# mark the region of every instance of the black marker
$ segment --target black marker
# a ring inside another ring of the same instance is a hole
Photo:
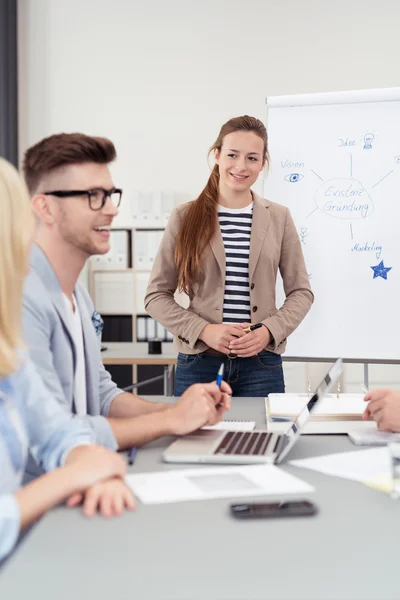
[[[261,323],[258,323],[251,325],[243,330],[243,332],[248,333],[263,326],[263,324]]]

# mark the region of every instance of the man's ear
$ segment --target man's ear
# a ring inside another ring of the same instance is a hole
[[[47,196],[43,194],[35,194],[31,201],[33,210],[41,222],[42,221],[48,225],[52,225],[54,222],[54,209],[52,200]]]

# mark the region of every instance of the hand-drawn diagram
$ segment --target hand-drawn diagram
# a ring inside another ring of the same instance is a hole
[[[304,218],[309,219],[316,211],[320,211],[324,214],[335,219],[341,219],[349,222],[350,237],[351,243],[349,249],[352,253],[364,253],[371,252],[379,261],[383,252],[383,245],[376,240],[353,240],[357,232],[356,223],[370,217],[375,210],[373,195],[375,188],[383,183],[394,171],[395,167],[379,178],[370,186],[366,186],[353,176],[353,154],[349,153],[348,157],[349,161],[349,169],[348,176],[325,179],[316,170],[310,169],[311,175],[321,181],[314,194],[315,208]],[[385,267],[383,258],[379,264],[370,267],[373,271],[373,279],[381,278],[387,280],[392,267]],[[361,149],[373,150],[373,146],[376,142],[375,135],[369,132],[360,136]],[[358,144],[354,139],[340,137],[338,147],[353,151]],[[292,172],[284,176],[284,180],[295,184],[305,177],[304,172]],[[309,227],[302,226],[299,231],[300,242],[307,246],[306,238],[309,234]],[[281,161],[282,169],[295,165],[304,165],[303,161]],[[394,157],[394,162],[400,165],[400,155]]]
[[[386,280],[387,280],[387,273],[393,268],[391,267],[385,267],[384,265],[384,261],[382,260],[378,265],[369,267],[374,271],[373,278],[374,279],[380,277]]]
[[[364,149],[372,149],[372,143],[374,139],[374,134],[370,133],[368,133],[364,135]]]
[[[290,183],[296,183],[301,180],[304,176],[304,175],[297,173],[290,173],[283,178]]]
[[[306,227],[302,227],[300,230],[300,237],[301,241],[305,246],[306,244],[305,238],[308,236],[307,229]]]
[[[374,208],[372,199],[361,183],[355,179],[351,178],[339,178],[326,181],[319,187],[315,195],[315,201],[318,207],[324,212],[330,216],[343,219],[361,219],[365,218],[371,214]]]

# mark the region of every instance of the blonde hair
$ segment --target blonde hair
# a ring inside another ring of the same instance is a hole
[[[33,213],[27,188],[15,168],[5,160],[0,157],[0,376],[5,377],[17,369],[18,365],[18,348],[22,345],[20,339],[23,285],[27,270],[28,260],[28,251],[32,239],[34,222]]]

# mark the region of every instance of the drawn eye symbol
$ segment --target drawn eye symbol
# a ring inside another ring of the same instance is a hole
[[[290,173],[284,177],[285,180],[291,183],[295,183],[301,180],[304,176],[304,175],[297,173]]]
[[[399,155],[395,157],[394,160],[396,163],[400,163],[400,155]]]

